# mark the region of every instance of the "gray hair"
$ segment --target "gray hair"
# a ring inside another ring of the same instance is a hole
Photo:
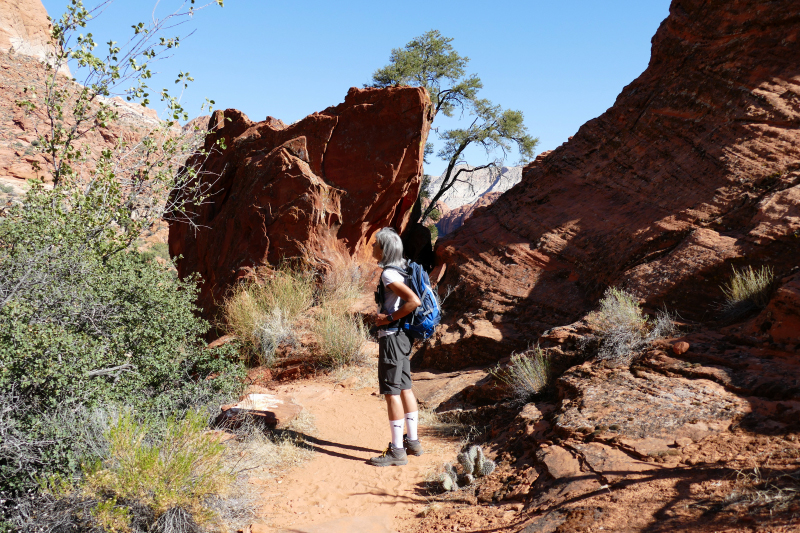
[[[391,266],[402,268],[406,268],[406,261],[403,257],[403,244],[401,238],[393,228],[389,227],[384,227],[376,233],[376,240],[381,248],[382,254],[382,258],[379,264],[383,268]]]

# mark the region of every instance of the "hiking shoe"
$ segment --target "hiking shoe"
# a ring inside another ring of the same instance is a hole
[[[397,466],[406,465],[408,462],[406,452],[404,448],[395,448],[390,442],[387,448],[380,456],[370,458],[369,463],[375,466],[383,467],[386,466]]]
[[[408,439],[407,435],[403,435],[403,444],[404,448],[409,455],[419,456],[423,455],[424,451],[419,440],[412,440]]]

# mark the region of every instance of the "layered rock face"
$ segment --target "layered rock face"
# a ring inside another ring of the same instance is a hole
[[[612,109],[585,124],[572,139],[523,173],[523,181],[486,209],[479,210],[457,231],[439,242],[437,258],[449,264],[442,286],[458,286],[448,301],[449,319],[424,355],[425,366],[452,368],[491,362],[537,338],[546,329],[575,321],[593,308],[608,286],[621,286],[638,294],[651,307],[665,305],[688,319],[707,319],[716,315],[723,296],[720,287],[735,266],[770,264],[779,279],[800,263],[800,97],[800,25],[796,2],[787,0],[765,3],[750,0],[674,0],[668,16],[653,38],[651,62],[644,73],[620,93]]]
[[[47,17],[47,12],[40,0],[8,0],[0,4],[0,50],[6,52],[13,48],[14,52],[44,60],[51,49],[50,40],[51,25]],[[60,71],[68,76],[69,72],[66,66]]]
[[[491,192],[483,195],[475,202],[470,204],[466,204],[442,214],[441,218],[435,223],[440,237],[451,233],[463,225],[464,222],[474,213],[476,209],[489,206],[500,197],[502,193],[498,192]]]
[[[170,255],[183,255],[177,266],[181,277],[198,271],[203,279],[199,303],[207,312],[212,310],[231,285],[251,268],[306,254],[324,258],[327,244],[337,239],[343,242],[351,253],[359,254],[377,230],[387,225],[404,231],[421,183],[423,151],[430,124],[430,102],[423,88],[351,89],[342,104],[311,115],[289,127],[273,117],[256,124],[236,110],[216,111],[211,118],[205,148],[212,152],[205,162],[191,162],[199,167],[201,179],[212,185],[208,202],[197,208],[196,229],[184,224],[171,224],[169,237]],[[224,140],[224,149],[217,145],[217,140]]]

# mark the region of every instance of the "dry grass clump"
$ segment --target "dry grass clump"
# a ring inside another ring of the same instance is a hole
[[[473,418],[471,413],[463,411],[453,411],[442,413],[437,413],[433,410],[426,408],[419,408],[419,424],[421,428],[440,437],[451,438],[455,437],[461,441],[462,446],[471,442],[480,434],[482,429],[477,426]]]
[[[364,346],[368,338],[368,333],[364,324],[360,319],[339,308],[333,308],[323,307],[317,315],[313,328],[319,345],[319,362],[323,367],[332,368],[338,368],[343,366],[364,362]]]
[[[491,371],[492,376],[509,385],[519,399],[526,400],[535,395],[540,393],[549,385],[551,378],[551,369],[549,356],[537,345],[520,354],[513,354],[509,365],[504,369],[497,368]]]
[[[756,270],[749,266],[744,269],[737,271],[734,266],[732,275],[728,282],[721,287],[726,299],[723,305],[723,311],[729,318],[738,317],[753,309],[766,307],[769,301],[774,280],[774,273],[770,267],[764,266]]]
[[[608,288],[600,302],[600,309],[590,315],[589,320],[602,338],[598,358],[629,366],[638,351],[655,340],[672,335],[675,329],[673,318],[667,311],[658,311],[654,319],[648,319],[643,313],[636,297],[622,289]]]
[[[751,510],[762,509],[771,513],[787,511],[800,501],[800,471],[788,472],[755,467],[752,471],[737,471],[736,488],[726,499],[727,505],[733,507],[743,507]]]
[[[283,343],[295,341],[295,330],[294,325],[298,317],[313,305],[316,286],[313,272],[284,265],[278,269],[267,280],[246,282],[235,287],[222,306],[224,323],[228,331],[242,340],[247,358],[256,363],[268,367],[274,365],[277,348]]]

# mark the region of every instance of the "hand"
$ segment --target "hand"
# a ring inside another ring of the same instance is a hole
[[[386,314],[377,313],[370,316],[373,320],[373,324],[376,326],[382,326],[390,324],[391,322]]]

